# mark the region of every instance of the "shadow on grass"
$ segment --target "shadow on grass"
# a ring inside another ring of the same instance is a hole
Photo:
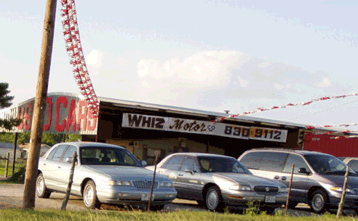
[[[23,184],[24,182],[26,170],[26,167],[21,167],[18,172],[15,173],[12,177],[5,179],[1,181],[0,182],[1,183],[8,183]]]

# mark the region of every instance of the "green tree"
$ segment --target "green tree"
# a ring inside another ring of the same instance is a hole
[[[0,109],[6,108],[11,106],[12,105],[11,101],[12,101],[14,97],[7,95],[11,92],[8,89],[8,83],[0,82]],[[15,126],[16,126],[20,125],[21,121],[21,119],[14,118],[11,118],[7,119],[0,119],[0,128],[4,128],[5,129],[10,130]]]

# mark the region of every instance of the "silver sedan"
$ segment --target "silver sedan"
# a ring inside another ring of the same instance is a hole
[[[222,210],[225,206],[247,208],[251,203],[272,214],[276,207],[280,207],[286,203],[288,192],[287,186],[277,181],[272,180],[255,176],[241,163],[236,159],[232,157],[222,155],[199,153],[176,153],[168,156],[161,161],[157,166],[157,173],[166,175],[173,180],[175,189],[177,190],[177,198],[195,200],[200,204],[212,211]],[[150,170],[154,170],[154,166],[145,167]]]
[[[177,193],[173,186],[172,180],[165,176],[158,174],[155,178],[152,197],[150,196],[153,180],[153,172],[146,170],[142,164],[146,165],[145,161],[141,162],[125,148],[120,146],[108,144],[91,142],[73,142],[71,143],[59,143],[54,146],[40,159],[36,187],[37,196],[41,198],[46,198],[50,197],[51,192],[66,192],[69,180],[71,164],[75,151],[79,154],[77,162],[76,160],[72,187],[71,190],[71,195],[82,196],[84,203],[87,208],[98,208],[103,203],[108,204],[139,205],[148,204],[148,200],[152,198],[152,210],[160,210],[168,203],[175,199]]]

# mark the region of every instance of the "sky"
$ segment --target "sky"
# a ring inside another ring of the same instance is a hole
[[[137,0],[133,1],[113,0],[76,0],[76,6],[81,40],[87,66],[97,96],[212,111],[235,114],[252,111],[259,107],[269,108],[294,103],[300,103],[327,96],[334,96],[357,93],[358,75],[358,1],[354,0],[302,0],[298,1],[276,0],[179,0]],[[26,1],[3,1],[0,8],[0,21],[1,33],[0,50],[1,82],[9,83],[10,96],[14,96],[13,103],[17,104],[35,97],[38,78],[44,21],[46,0]],[[323,125],[358,124],[358,96],[351,96],[343,99],[331,99],[306,106],[300,106],[262,112],[248,115],[250,116],[317,126]],[[49,85],[48,92],[65,92],[79,94],[79,88],[75,82],[65,45],[61,20],[61,1],[57,0],[57,5],[55,29]],[[346,129],[358,130],[357,126]]]

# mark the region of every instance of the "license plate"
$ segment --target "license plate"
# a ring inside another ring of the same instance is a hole
[[[141,196],[141,200],[144,201],[149,201],[150,195],[150,193],[143,193]],[[153,202],[154,198],[154,194],[152,194],[152,199],[151,199]]]
[[[276,201],[276,197],[274,196],[265,196],[265,202],[268,203],[275,203]]]

